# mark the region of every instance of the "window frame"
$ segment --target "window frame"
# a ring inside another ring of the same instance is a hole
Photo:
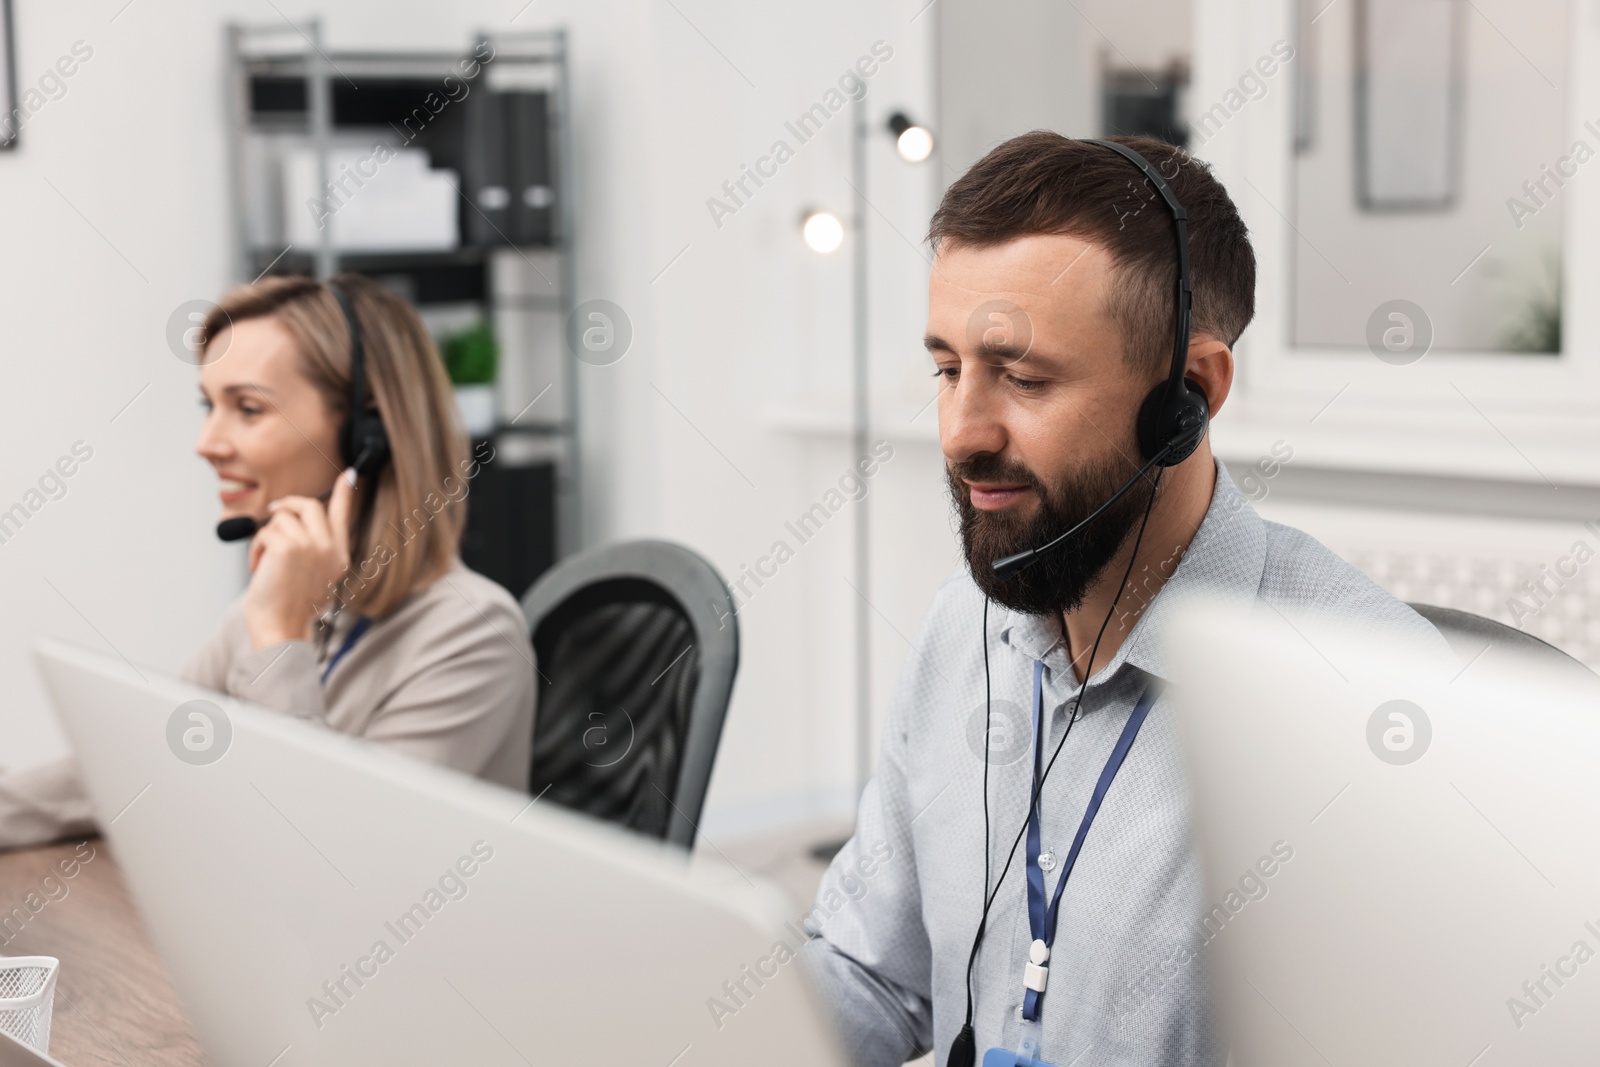
[[[1431,351],[1415,364],[1385,364],[1364,348],[1300,347],[1290,341],[1293,243],[1301,240],[1291,223],[1298,66],[1303,58],[1295,33],[1300,2],[1322,10],[1331,0],[1195,0],[1193,105],[1220,99],[1277,40],[1296,44],[1296,54],[1268,93],[1233,114],[1226,125],[1195,150],[1229,190],[1252,235],[1258,266],[1256,318],[1236,346],[1237,377],[1218,436],[1240,453],[1276,438],[1306,443],[1309,461],[1323,465],[1481,477],[1487,475],[1544,483],[1600,484],[1600,463],[1580,461],[1600,451],[1600,301],[1582,302],[1578,294],[1600,292],[1600,165],[1585,166],[1563,188],[1562,287],[1562,352],[1554,356],[1523,353]],[[1582,129],[1582,115],[1600,117],[1600,17],[1590,17],[1592,4],[1571,1],[1564,146],[1583,136],[1598,151],[1597,137]],[[1465,107],[1471,107],[1471,83],[1465,87]],[[1482,19],[1470,6],[1465,18]]]

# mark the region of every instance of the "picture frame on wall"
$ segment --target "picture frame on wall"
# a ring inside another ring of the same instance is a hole
[[[12,9],[11,0],[0,0],[0,149],[15,149],[17,142],[19,125],[17,115],[18,106]]]
[[[1455,203],[1460,180],[1459,131],[1461,116],[1464,5],[1458,0],[1359,0],[1355,8],[1357,41],[1356,145],[1359,202],[1368,211],[1418,211],[1447,209]]]

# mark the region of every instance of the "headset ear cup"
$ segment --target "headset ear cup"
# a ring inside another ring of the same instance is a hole
[[[1154,387],[1141,405],[1137,423],[1138,442],[1145,461],[1152,459],[1171,443],[1174,447],[1159,465],[1166,467],[1174,466],[1193,454],[1208,431],[1209,417],[1209,401],[1202,388],[1195,382],[1185,379],[1176,395],[1169,399],[1167,385],[1163,382]]]
[[[1159,452],[1166,435],[1166,425],[1164,403],[1167,390],[1165,383],[1159,383],[1149,392],[1139,408],[1136,425],[1137,440],[1143,460],[1147,462]]]
[[[385,427],[375,411],[369,410],[347,420],[346,426],[341,438],[341,451],[346,467],[356,467],[358,474],[365,475],[375,472],[389,459],[390,447]]]
[[[370,472],[376,472],[391,460],[391,448],[386,430],[380,418],[374,416],[373,420],[375,428],[373,437],[374,445],[373,453],[370,462]]]

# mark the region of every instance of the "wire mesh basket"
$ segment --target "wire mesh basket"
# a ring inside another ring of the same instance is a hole
[[[16,957],[0,957],[0,1030],[43,1054],[48,1052],[52,1010],[59,960],[49,956],[20,956]]]

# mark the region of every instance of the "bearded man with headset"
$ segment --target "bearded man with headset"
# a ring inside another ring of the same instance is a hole
[[[967,563],[937,591],[893,699],[876,772],[861,801],[855,834],[833,861],[818,896],[827,900],[863,861],[881,855],[870,892],[814,924],[811,957],[851,1053],[861,1065],[895,1065],[931,1049],[950,1067],[1041,1062],[1066,1066],[1218,1063],[1199,943],[1204,913],[1175,728],[1160,699],[1162,626],[1177,598],[1202,591],[1293,616],[1359,621],[1416,644],[1420,655],[1451,662],[1446,643],[1427,622],[1303,532],[1264,521],[1242,497],[1206,439],[1209,417],[1224,407],[1234,375],[1232,347],[1254,314],[1255,262],[1246,229],[1228,194],[1206,167],[1172,146],[1140,137],[1080,142],[1039,130],[1001,144],[948,189],[933,219],[927,346],[940,379],[939,432]],[[1124,598],[1137,569],[1141,594]]]

